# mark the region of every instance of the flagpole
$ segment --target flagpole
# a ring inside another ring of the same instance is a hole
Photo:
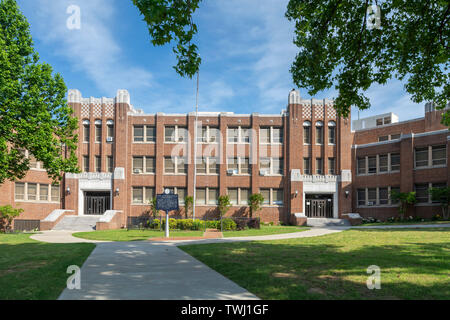
[[[196,168],[197,148],[197,141],[198,129],[197,125],[198,121],[198,107],[199,87],[199,70],[197,73],[197,79],[196,100],[196,108],[194,128],[194,172],[193,187],[194,191],[193,202],[193,220],[195,220],[196,199]]]

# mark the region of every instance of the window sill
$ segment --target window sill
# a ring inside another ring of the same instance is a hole
[[[131,143],[136,144],[154,144],[157,142],[150,142],[152,141],[148,142],[142,141],[143,142],[139,141],[134,141]]]
[[[447,165],[435,165],[437,166],[432,166],[420,167],[416,167],[412,170],[421,170],[442,168],[447,168]]]
[[[45,204],[60,204],[60,201],[47,201],[31,200],[15,200],[16,203],[28,203]]]
[[[137,176],[146,176],[150,175],[154,176],[156,174],[154,173],[132,173],[132,175]]]

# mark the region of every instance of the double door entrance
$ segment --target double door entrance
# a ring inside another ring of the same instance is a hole
[[[110,192],[85,192],[84,207],[84,215],[104,215],[105,211],[110,210],[111,206],[111,196]]]
[[[312,218],[333,218],[333,195],[329,194],[305,194],[305,216]]]

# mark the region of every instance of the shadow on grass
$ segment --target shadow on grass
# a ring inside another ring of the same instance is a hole
[[[188,246],[179,247],[245,288],[263,299],[450,299],[450,230],[443,229],[397,230],[353,230],[321,237],[272,241],[229,243]],[[372,265],[380,266],[381,272],[381,290],[369,290],[366,285],[368,276],[367,268]]]

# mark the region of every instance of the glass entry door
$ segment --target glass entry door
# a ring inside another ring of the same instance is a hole
[[[111,196],[109,192],[85,192],[85,208],[84,215],[104,215],[105,211],[110,210],[110,206]]]
[[[332,195],[306,195],[305,206],[306,216],[312,218],[333,218],[333,199]]]

